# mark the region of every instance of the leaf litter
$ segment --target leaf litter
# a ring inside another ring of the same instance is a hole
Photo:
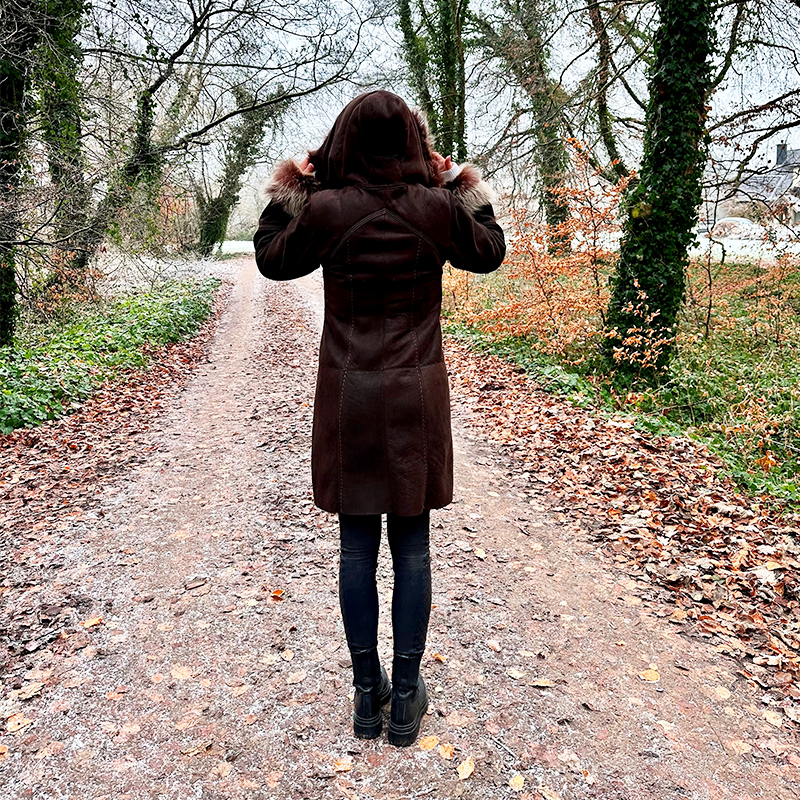
[[[545,392],[516,368],[497,357],[478,354],[448,336],[447,346],[455,396],[470,407],[472,425],[498,444],[528,478],[533,494],[544,492],[550,509],[578,521],[638,583],[655,592],[660,591],[673,609],[668,614],[669,621],[685,629],[688,635],[713,639],[719,651],[740,659],[742,675],[754,685],[786,697],[790,708],[800,697],[800,566],[799,515],[782,510],[764,498],[746,496],[722,471],[721,463],[702,446],[682,437],[656,436],[636,430],[630,420],[600,417]],[[491,390],[486,389],[488,374],[492,377]]]

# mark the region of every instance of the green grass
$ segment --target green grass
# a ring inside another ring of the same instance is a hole
[[[72,307],[46,322],[22,318],[15,346],[0,351],[0,432],[7,433],[17,428],[34,426],[63,415],[74,409],[105,381],[116,379],[124,370],[146,366],[148,362],[146,347],[164,345],[191,337],[211,312],[214,293],[220,282],[215,278],[198,282],[169,283],[157,290],[120,296],[99,304],[88,304]]]

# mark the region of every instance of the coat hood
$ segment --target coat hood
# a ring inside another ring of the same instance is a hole
[[[360,95],[351,101],[339,115],[320,148],[309,155],[315,170],[315,176],[322,188],[333,189],[351,185],[374,185],[404,183],[419,183],[429,186],[442,184],[437,172],[433,167],[431,156],[432,147],[424,120],[420,114],[411,110],[402,98],[390,92],[379,90]]]

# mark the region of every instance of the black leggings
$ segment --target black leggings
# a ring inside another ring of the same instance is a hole
[[[394,652],[406,655],[418,655],[424,652],[431,605],[431,581],[429,543],[429,510],[418,516],[406,517],[387,514],[387,529],[394,570],[394,586],[392,604],[392,617]],[[339,594],[342,614],[348,645],[351,650],[367,650],[377,646],[378,626],[378,596],[376,582],[376,570],[381,534],[381,515],[340,515],[341,551],[339,577]]]

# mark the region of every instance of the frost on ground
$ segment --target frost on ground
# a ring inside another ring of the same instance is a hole
[[[625,800],[791,798],[800,790],[800,754],[794,722],[776,714],[761,688],[741,674],[742,663],[703,639],[688,638],[665,618],[662,598],[599,545],[564,505],[550,507],[547,484],[533,480],[508,448],[485,436],[462,374],[479,366],[462,354],[453,366],[457,498],[449,508],[432,513],[433,602],[428,651],[422,667],[433,697],[418,745],[404,750],[352,738],[349,661],[338,608],[336,518],[313,507],[309,473],[311,416],[320,317],[319,282],[267,283],[247,258],[227,263],[237,279],[213,340],[175,361],[194,370],[183,392],[145,383],[116,409],[108,396],[104,412],[4,440],[0,623],[3,694],[0,703],[0,798],[209,798],[481,798],[617,798]],[[384,550],[379,567],[382,657],[390,664],[390,559]],[[114,442],[100,457],[84,444]]]

